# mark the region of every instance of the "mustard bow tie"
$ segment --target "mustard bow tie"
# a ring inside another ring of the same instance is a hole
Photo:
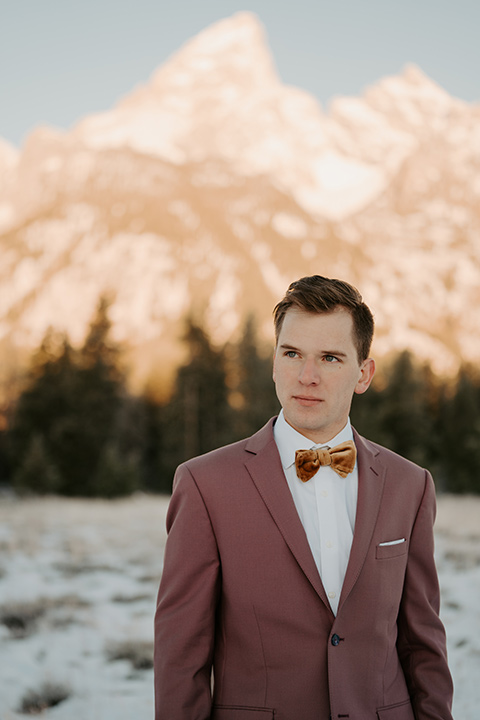
[[[356,448],[353,441],[346,441],[333,448],[323,448],[307,450],[296,450],[295,464],[297,475],[302,482],[307,482],[318,470],[320,466],[331,466],[334,471],[339,475],[344,478],[354,469],[356,458]]]

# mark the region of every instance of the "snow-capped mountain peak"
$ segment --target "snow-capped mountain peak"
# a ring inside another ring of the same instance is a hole
[[[109,112],[88,117],[67,134],[42,128],[31,134],[19,155],[0,142],[0,169],[4,183],[0,203],[0,347],[25,352],[39,343],[48,325],[68,330],[73,342],[80,342],[100,294],[107,292],[116,297],[111,313],[116,337],[129,345],[138,378],[163,367],[167,344],[173,361],[178,355],[178,324],[193,305],[204,308],[205,322],[215,341],[222,342],[236,332],[246,313],[257,313],[262,331],[271,328],[270,310],[293,278],[314,273],[344,278],[359,286],[375,312],[377,325],[376,351],[381,355],[407,347],[434,363],[435,370],[456,370],[461,358],[472,360],[480,353],[478,323],[471,309],[480,303],[480,108],[452,98],[417,68],[409,65],[400,75],[384,78],[358,98],[337,98],[326,115],[313,95],[279,82],[260,22],[250,13],[240,13],[205,30],[171,57],[144,86],[133,91]]]
[[[156,155],[176,164],[200,160],[212,155],[231,158],[230,141],[224,137],[234,121],[234,115],[242,111],[241,105],[248,101],[250,111],[263,95],[269,99],[273,89],[281,88],[265,38],[263,28],[255,16],[249,13],[239,13],[230,18],[218,22],[187,43],[153,74],[151,81],[126,97],[112,111],[89,117],[78,126],[75,134],[90,147],[99,148],[128,146],[139,152]]]
[[[268,48],[266,36],[263,27],[256,16],[247,12],[242,12],[213,24],[188,42],[154,73],[152,80],[153,87],[157,88],[162,95],[167,87],[183,91],[188,87],[202,86],[203,92],[227,79],[229,84],[246,88],[253,86],[262,88],[280,83],[274,65],[273,58]]]
[[[89,147],[96,149],[119,147],[129,147],[144,154],[155,155],[178,165],[214,158],[227,162],[236,172],[248,177],[266,173],[280,188],[293,195],[307,211],[336,218],[356,212],[384,188],[384,171],[361,158],[351,159],[331,144],[329,122],[314,97],[303,91],[282,85],[279,80],[259,21],[250,13],[240,13],[213,26],[188,43],[154,74],[152,81],[126,98],[112,111],[88,118],[75,131],[76,136]]]

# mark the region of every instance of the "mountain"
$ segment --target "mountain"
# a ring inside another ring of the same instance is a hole
[[[23,363],[50,326],[67,330],[73,343],[80,343],[101,293],[111,296],[115,337],[128,348],[134,385],[141,386],[152,374],[167,377],[181,356],[182,321],[190,311],[204,318],[215,341],[222,342],[236,335],[247,313],[256,313],[262,334],[271,340],[271,310],[293,278],[316,273],[346,279],[358,286],[375,313],[377,328],[375,351],[379,358],[408,347],[440,372],[454,373],[462,359],[474,363],[480,352],[480,338],[476,310],[480,302],[480,107],[453,98],[412,65],[398,76],[384,78],[358,98],[338,98],[326,113],[309,93],[281,84],[260,23],[253,14],[241,13],[211,26],[183,47],[138,88],[108,112],[84,118],[69,133],[41,127],[30,135],[20,153],[0,140],[0,354],[6,374]]]

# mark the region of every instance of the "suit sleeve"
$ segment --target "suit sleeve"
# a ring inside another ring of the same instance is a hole
[[[433,526],[436,512],[435,491],[431,475],[425,471],[425,489],[415,522],[410,540],[409,554],[402,600],[398,622],[398,634],[397,647],[407,682],[416,720],[452,720],[451,709],[453,686],[447,663],[445,630],[439,617],[440,595],[438,580],[434,559],[434,549]]]
[[[179,466],[174,481],[174,488],[167,516],[167,537],[162,578],[160,584],[155,620],[154,668],[155,680],[155,720],[208,720],[211,712],[211,672],[213,657],[216,606],[218,596],[220,563],[215,538],[205,503],[192,475],[186,466]]]

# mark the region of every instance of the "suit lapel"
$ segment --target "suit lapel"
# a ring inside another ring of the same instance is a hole
[[[354,440],[357,448],[358,476],[358,496],[355,526],[353,540],[348,564],[339,603],[339,611],[352,589],[361,572],[372,538],[381,502],[385,479],[385,468],[378,458],[378,451],[369,443],[354,431]]]
[[[331,608],[321,581],[303,526],[299,517],[285,477],[275,441],[273,435],[273,420],[263,428],[250,439],[245,448],[250,454],[245,463],[246,468],[270,514],[301,569],[330,612]]]

